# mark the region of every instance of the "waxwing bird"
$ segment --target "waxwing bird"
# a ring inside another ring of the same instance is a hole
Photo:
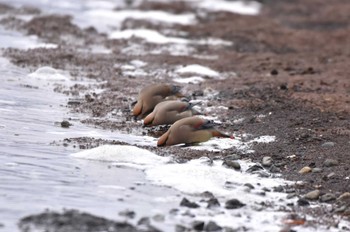
[[[190,117],[194,115],[198,115],[200,113],[193,109],[193,105],[194,106],[200,103],[200,102],[196,103],[192,103],[187,100],[189,99],[181,99],[181,101],[167,101],[161,102],[155,106],[153,112],[146,116],[144,120],[144,125],[147,126],[168,125],[173,123],[183,118]]]
[[[169,130],[158,139],[157,146],[167,146],[179,144],[185,143],[183,144],[189,145],[207,141],[213,137],[233,138],[234,137],[225,134],[214,128],[215,124],[213,121],[204,119],[199,117],[193,116],[194,117],[189,117],[181,119],[175,122],[169,129]]]
[[[135,104],[133,110],[133,115],[136,117],[143,118],[152,112],[152,111],[157,104],[165,100],[165,98],[169,97],[170,96],[175,96],[179,97],[183,96],[180,92],[181,87],[175,85],[163,84],[154,84],[156,85],[151,85],[146,87],[140,91],[137,102]]]

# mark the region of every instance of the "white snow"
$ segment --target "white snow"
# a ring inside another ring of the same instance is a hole
[[[205,81],[202,77],[198,76],[191,76],[193,77],[183,78],[174,78],[173,81],[178,83],[197,84]]]
[[[135,146],[125,145],[104,145],[91,149],[82,151],[71,155],[72,157],[93,160],[114,162],[115,164],[122,165],[134,164],[133,167],[138,167],[138,165],[143,166],[151,166],[163,164],[169,161],[169,158],[162,157],[155,154],[145,149],[139,148]]]
[[[180,38],[172,37],[167,37],[163,35],[156,31],[147,29],[129,29],[131,30],[117,31],[113,32],[110,36],[111,39],[128,39],[134,37],[142,38],[148,42],[153,43],[163,44],[170,43],[178,43],[183,44],[188,43],[188,40]]]
[[[140,19],[158,23],[177,24],[187,25],[195,22],[195,16],[192,14],[172,14],[167,12],[161,11],[151,11],[129,10],[123,10],[97,9],[93,9],[82,12],[81,14],[76,15],[74,20],[79,26],[83,28],[93,26],[100,32],[109,32],[113,29],[120,28],[123,21],[129,18],[134,19]]]
[[[229,12],[246,15],[257,15],[260,11],[261,7],[262,7],[260,3],[253,1],[248,1],[250,2],[244,1],[234,1],[214,0],[216,1],[208,0],[202,0],[197,3],[199,7],[207,10],[208,11],[224,11]]]
[[[176,72],[181,74],[188,73],[194,73],[207,76],[215,77],[219,76],[219,74],[218,72],[211,69],[207,67],[201,65],[195,64],[191,64],[193,65],[189,65],[182,67],[178,68],[176,71]]]

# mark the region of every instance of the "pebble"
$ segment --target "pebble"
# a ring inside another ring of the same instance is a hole
[[[236,154],[234,154],[224,157],[224,160],[237,160],[241,158],[240,155]]]
[[[209,199],[208,202],[207,208],[211,208],[209,209],[215,208],[220,206],[220,204],[218,200],[219,199],[212,197],[214,198]]]
[[[345,212],[345,210],[349,207],[346,205],[340,205],[342,206],[337,206],[339,207],[335,208],[334,213],[341,213]]]
[[[235,169],[235,170],[239,170],[241,169],[241,165],[236,161],[229,160],[225,160],[222,165],[228,168]]]
[[[302,169],[300,169],[298,173],[303,174],[304,174],[308,173],[312,171],[312,168],[311,168],[307,166],[303,167]]]
[[[333,172],[329,173],[326,177],[327,179],[331,179],[331,178],[335,177],[336,173],[335,175],[335,172]]]
[[[312,171],[312,173],[321,173],[323,170],[320,168],[313,168]]]
[[[223,228],[218,225],[213,221],[210,221],[205,225],[204,230],[205,231],[221,231],[222,229]]]
[[[339,165],[339,162],[337,160],[331,159],[326,159],[323,164],[325,165],[323,166],[330,167]]]
[[[118,215],[127,217],[129,218],[132,219],[135,217],[136,213],[134,211],[130,210],[125,210],[118,213],[120,214]]]
[[[304,197],[309,200],[316,200],[318,199],[320,195],[320,191],[318,190],[313,190],[315,191],[311,191],[306,194],[305,195]]]
[[[204,229],[204,225],[205,225],[204,221],[195,221],[193,222],[192,223],[192,228],[196,231],[202,231]]]
[[[299,198],[297,202],[299,206],[309,206],[310,204],[306,199],[302,198],[300,198],[300,200]]]
[[[252,189],[256,188],[251,184],[249,183],[245,183],[244,186],[248,187],[248,188]]]
[[[142,219],[141,217],[137,223],[137,225],[142,225],[149,226],[150,224],[150,218],[148,217],[142,217]]]
[[[227,209],[237,209],[242,207],[246,205],[245,204],[236,199],[231,199],[227,201],[226,200],[225,207]]]
[[[336,199],[335,195],[331,193],[327,193],[323,195],[320,197],[320,199],[322,202],[326,202],[331,201]]]
[[[202,195],[199,195],[205,198],[214,198],[214,194],[213,193],[209,191],[206,191],[200,194]]]
[[[335,143],[333,142],[326,142],[321,145],[323,147],[334,147],[335,145]]]
[[[288,194],[287,194],[286,198],[289,199],[291,199],[297,196],[296,193],[290,193]]]
[[[69,123],[70,122],[65,120],[61,122],[61,127],[64,128],[68,128],[72,125]]]
[[[266,167],[270,167],[272,164],[272,158],[269,156],[264,156],[262,159],[262,166]]]
[[[283,192],[284,190],[283,186],[279,185],[280,186],[273,187],[273,191],[276,192]]]
[[[182,206],[190,208],[198,208],[199,206],[198,204],[194,202],[190,202],[187,198],[183,198],[180,203],[180,206]]]
[[[257,164],[254,165],[248,168],[246,172],[251,173],[258,171],[264,170],[265,169],[261,166]]]
[[[273,75],[278,75],[278,70],[274,69],[272,70],[271,70],[270,74]]]
[[[342,194],[337,198],[337,201],[341,201],[350,199],[350,192],[346,192]]]
[[[270,172],[273,173],[281,173],[282,171],[282,170],[274,165],[272,165],[269,169]]]

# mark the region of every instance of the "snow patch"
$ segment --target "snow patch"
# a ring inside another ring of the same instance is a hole
[[[219,73],[207,67],[201,65],[195,64],[191,64],[193,65],[188,65],[184,67],[178,68],[176,71],[176,72],[181,74],[188,73],[194,73],[207,76],[215,77],[219,76]]]
[[[132,164],[132,167],[138,167],[142,168],[144,167],[158,165],[163,164],[169,161],[169,158],[162,157],[155,154],[145,149],[139,148],[135,146],[125,145],[104,145],[89,150],[85,150],[77,153],[71,154],[72,157],[91,160],[106,161],[113,162],[114,164],[121,165],[129,166],[129,164]]]
[[[207,10],[208,11],[223,11],[235,13],[245,15],[255,15],[259,14],[262,5],[260,3],[253,1],[248,1],[250,2],[244,1],[234,1],[214,0],[216,1],[208,0],[201,0],[198,4],[199,7]]]
[[[205,81],[202,77],[198,76],[192,76],[194,77],[182,78],[177,78],[173,79],[174,82],[181,83],[193,84],[197,84]]]

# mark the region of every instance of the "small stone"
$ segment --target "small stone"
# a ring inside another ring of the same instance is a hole
[[[331,179],[331,178],[335,177],[336,173],[335,175],[335,172],[333,172],[329,173],[326,177],[327,179]]]
[[[324,202],[328,202],[336,199],[335,195],[331,193],[327,193],[325,194],[320,197],[320,201]]]
[[[277,167],[274,165],[272,165],[269,169],[270,172],[273,173],[281,173],[281,169]]]
[[[312,171],[312,168],[311,168],[307,166],[303,167],[302,169],[300,169],[298,173],[303,174],[304,174],[308,173]]]
[[[283,186],[279,185],[280,186],[273,187],[273,191],[276,192],[284,192],[284,190]]]
[[[346,192],[342,194],[337,198],[337,201],[344,201],[350,199],[350,192]]]
[[[318,168],[313,168],[312,171],[312,173],[321,173],[323,170],[324,169]]]
[[[214,198],[209,199],[208,202],[207,208],[211,208],[209,209],[214,208],[221,206],[220,205],[220,204],[218,200],[219,199],[212,197]]]
[[[272,164],[272,158],[269,156],[264,156],[262,159],[262,166],[266,167],[270,167]]]
[[[228,168],[234,169],[236,170],[240,170],[241,168],[240,164],[236,161],[229,160],[225,160],[222,165]]]
[[[133,219],[135,217],[136,213],[134,211],[126,209],[126,210],[119,212],[120,217],[121,216],[124,216],[128,218]]]
[[[61,122],[61,127],[64,128],[68,128],[72,125],[69,123],[70,122],[65,120]]]
[[[212,221],[210,221],[205,225],[204,230],[205,231],[221,231],[222,229],[222,227],[221,227],[214,222]]]
[[[278,70],[274,69],[272,70],[271,70],[270,74],[273,75],[278,75]]]
[[[246,172],[251,173],[258,171],[264,170],[265,169],[261,166],[257,164],[254,165],[248,168]]]
[[[305,195],[304,197],[309,200],[316,200],[318,199],[320,195],[320,191],[318,190],[313,190],[315,191],[311,191],[306,194]]]
[[[339,162],[337,160],[331,159],[326,159],[323,164],[325,165],[323,166],[330,167],[339,165]]]
[[[179,209],[175,208],[174,208],[170,210],[169,213],[169,214],[173,215],[177,215],[179,211]]]
[[[142,225],[149,226],[150,224],[150,218],[148,217],[142,217],[142,219],[141,217],[137,223],[137,225]]]
[[[252,189],[256,188],[252,185],[253,184],[247,183],[243,185],[247,187],[251,189]]]
[[[310,204],[306,199],[302,198],[300,198],[300,200],[299,198],[297,202],[299,206],[309,206]]]
[[[297,196],[295,193],[290,193],[288,194],[287,194],[286,198],[289,199],[291,199]]]
[[[205,225],[204,221],[194,221],[192,224],[192,228],[197,231],[202,231],[204,229],[204,225]]]
[[[187,198],[183,198],[181,202],[180,201],[180,206],[182,206],[190,208],[196,208],[200,207],[197,203],[193,202],[190,202]]]
[[[335,143],[333,142],[326,142],[321,145],[323,147],[334,147],[335,145]]]
[[[235,209],[240,208],[244,206],[245,206],[245,204],[236,199],[231,199],[227,201],[226,200],[225,207],[227,209]]]
[[[206,192],[201,193],[201,196],[205,198],[214,198],[214,194],[213,193],[209,191],[204,191]]]

